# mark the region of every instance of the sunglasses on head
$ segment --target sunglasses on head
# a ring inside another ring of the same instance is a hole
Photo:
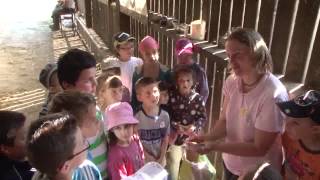
[[[124,32],[121,33],[115,37],[115,40],[119,42],[123,42],[127,40],[127,39],[131,37],[130,35]]]
[[[304,94],[306,95],[300,96],[294,99],[294,101],[297,105],[302,106],[306,106],[318,104],[320,103],[319,100],[320,102],[319,98],[319,95],[317,95],[316,91],[312,90],[309,90],[309,91]]]

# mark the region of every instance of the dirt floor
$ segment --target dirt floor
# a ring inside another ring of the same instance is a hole
[[[0,109],[5,110],[14,110],[23,112],[31,120],[36,118],[40,108],[46,96],[46,92],[39,82],[38,77],[40,71],[47,62],[55,62],[58,57],[67,50],[74,47],[86,49],[78,35],[74,36],[68,27],[62,31],[52,32],[49,26],[52,22],[51,18],[51,14],[56,2],[55,0],[31,0],[27,1],[21,0],[11,0],[9,1],[4,1],[0,7],[0,95]],[[12,7],[17,7],[13,11]]]

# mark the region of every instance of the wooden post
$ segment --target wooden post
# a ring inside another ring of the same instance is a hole
[[[86,25],[88,28],[92,28],[92,7],[91,0],[85,0],[85,15]]]

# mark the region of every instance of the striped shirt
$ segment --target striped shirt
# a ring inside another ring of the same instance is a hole
[[[91,161],[87,160],[85,160],[74,172],[72,176],[72,179],[75,180],[102,180],[102,178],[98,169]]]
[[[107,140],[106,136],[102,127],[101,126],[100,131],[97,135],[97,136],[86,139],[88,140],[90,144],[89,155],[89,160],[91,160],[98,168],[100,172],[103,179],[106,179],[107,177]],[[97,108],[96,118],[100,121],[103,122],[103,117],[101,112],[99,108]]]

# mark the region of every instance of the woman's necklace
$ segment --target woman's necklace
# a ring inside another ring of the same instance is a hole
[[[243,92],[245,93],[249,91],[255,87],[259,82],[263,76],[263,74],[260,74],[262,75],[258,75],[260,76],[253,82],[249,84],[244,82],[245,81],[241,80],[242,84]]]

